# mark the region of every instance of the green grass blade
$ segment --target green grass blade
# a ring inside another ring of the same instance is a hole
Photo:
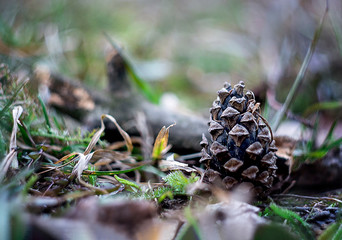
[[[89,175],[88,178],[89,182],[92,186],[96,186],[97,175]],[[91,165],[89,165],[88,168],[90,171],[94,171],[95,170],[95,166]]]
[[[342,239],[342,222],[340,221],[335,223],[334,223],[329,226],[319,237],[318,240],[338,240]]]
[[[327,135],[322,145],[322,146],[326,146],[331,142],[333,138],[333,134],[336,126],[337,124],[337,120],[335,120],[331,126]]]
[[[327,2],[326,7],[324,14],[321,19],[319,26],[316,28],[313,39],[312,40],[303,62],[295,80],[285,101],[281,109],[275,116],[275,118],[272,124],[272,128],[273,128],[275,132],[278,128],[282,119],[289,108],[291,103],[292,103],[299,88],[299,87],[303,80],[309,64],[310,62],[321,34],[322,28],[328,12],[328,4]]]
[[[116,175],[119,174],[126,173],[141,169],[144,165],[133,168],[124,170],[108,171],[96,171],[84,170],[82,173],[82,175],[89,175],[106,176]]]
[[[149,84],[148,84],[136,74],[136,71],[135,71],[133,66],[128,59],[124,54],[120,48],[105,31],[104,34],[106,38],[112,46],[121,56],[123,58],[126,70],[131,79],[134,83],[142,92],[148,100],[154,103],[158,103],[159,101],[159,97],[155,92],[150,86]]]
[[[7,144],[2,133],[2,131],[0,131],[0,159],[2,159],[5,155],[7,148],[6,150]]]
[[[22,124],[24,123],[22,123],[17,125],[19,126],[18,127],[23,139],[26,145],[27,144],[28,146],[32,146],[33,145],[31,140],[32,140],[28,134],[27,131],[27,127],[26,129],[25,125],[20,125]]]
[[[153,103],[156,103],[156,105],[159,101],[159,97],[146,82],[139,77],[133,67],[132,64],[127,61],[127,59],[125,59],[125,66],[127,71],[129,75],[133,81],[143,93],[147,99]]]
[[[308,142],[306,146],[307,148],[306,147],[306,152],[310,152],[309,153],[314,149],[316,142],[318,131],[319,121],[319,117],[317,117],[315,121],[313,129],[311,138]]]
[[[62,126],[58,121],[56,117],[57,116],[53,116],[53,120],[56,127],[59,131],[62,131],[63,130]]]
[[[8,110],[15,100],[20,91],[28,81],[29,80],[22,82],[16,89],[13,94],[12,96],[0,112],[0,119],[3,118],[4,115]]]
[[[142,171],[152,173],[162,178],[166,177],[166,174],[157,168],[151,165],[146,165],[141,168]]]
[[[201,229],[198,222],[195,218],[189,206],[184,209],[184,215],[189,225],[188,229],[184,232],[181,234],[182,235],[176,238],[178,239],[184,240],[189,239],[195,239],[204,240],[203,235],[202,237]],[[191,231],[192,229],[193,231],[193,232]]]
[[[47,127],[48,132],[51,133],[51,123],[49,119],[48,113],[45,105],[43,101],[39,95],[38,94],[38,99],[42,107],[44,117]]]
[[[332,142],[326,146],[327,150],[329,150],[336,147],[340,146],[342,143],[342,138],[340,138]]]
[[[65,142],[76,142],[88,144],[91,140],[92,139],[88,137],[84,138],[83,139],[78,136],[74,137],[66,136],[62,135],[62,136],[51,133],[47,133],[40,131],[32,131],[31,134],[33,136],[38,136],[47,138],[56,139]]]
[[[18,45],[16,39],[15,40],[15,35],[13,31],[13,28],[6,23],[6,21],[4,21],[0,16],[0,34],[2,41],[10,46],[16,46]]]
[[[256,231],[254,236],[254,240],[275,240],[273,239],[280,240],[300,240],[299,238],[290,233],[286,227],[276,224],[272,223],[267,225],[262,225],[258,227]]]
[[[283,219],[287,221],[287,223],[300,237],[300,239],[305,240],[310,240],[315,239],[314,235],[309,224],[302,219],[299,215],[294,212],[287,209],[282,208],[274,204],[270,204],[270,208],[273,212],[274,213]]]
[[[114,178],[119,182],[122,184],[125,184],[123,185],[128,186],[132,188],[132,187],[138,190],[141,190],[140,186],[136,183],[132,181],[127,180],[119,177],[116,175],[114,175]]]
[[[332,110],[340,108],[342,108],[342,101],[332,101],[330,102],[323,102],[317,103],[312,105],[306,109],[303,115],[305,117],[307,117],[313,113],[318,111],[321,110]]]
[[[24,195],[24,196],[28,194],[29,189],[35,184],[39,177],[36,175],[32,175],[28,180],[24,187],[22,191],[22,195]]]

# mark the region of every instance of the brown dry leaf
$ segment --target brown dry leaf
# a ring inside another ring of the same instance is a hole
[[[152,158],[155,159],[160,159],[163,151],[167,146],[168,142],[169,134],[169,128],[177,124],[175,123],[166,128],[164,125],[163,127],[158,134],[158,135],[155,141],[152,153]]]

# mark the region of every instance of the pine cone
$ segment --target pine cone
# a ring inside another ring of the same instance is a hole
[[[276,163],[277,157],[274,155],[277,150],[273,139],[273,135],[266,121],[260,114],[260,104],[255,101],[254,93],[251,91],[244,92],[245,83],[241,81],[232,88],[230,84],[225,83],[224,88],[218,91],[218,98],[213,103],[210,113],[209,132],[211,136],[211,142],[209,142],[203,134],[203,138],[201,142],[202,150],[202,157],[199,162],[206,164],[206,176],[208,181],[213,183],[220,179],[226,188],[230,189],[242,183],[249,186],[254,193],[259,197],[267,196],[273,184],[273,181],[276,176]]]

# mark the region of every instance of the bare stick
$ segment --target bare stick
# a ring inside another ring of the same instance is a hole
[[[279,197],[284,197],[282,198],[290,197],[299,198],[315,200],[336,201],[334,202],[342,203],[342,200],[336,199],[338,198],[326,197],[318,197],[306,196],[294,194],[275,194],[272,196]]]

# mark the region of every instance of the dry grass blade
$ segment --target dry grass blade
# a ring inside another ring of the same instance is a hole
[[[18,168],[17,152],[16,151],[17,146],[16,135],[18,128],[18,121],[23,111],[22,106],[18,106],[13,109],[12,113],[13,119],[13,127],[10,141],[9,152],[5,158],[2,162],[0,166],[0,181],[2,181],[5,176],[8,169],[10,165],[14,168]]]
[[[101,117],[101,127],[93,136],[91,140],[83,154],[85,155],[89,154],[99,140],[101,135],[103,132],[105,128],[103,121],[103,114]]]
[[[78,157],[78,161],[74,168],[73,167],[72,175],[77,175],[77,178],[80,179],[81,175],[83,171],[83,170],[87,168],[88,164],[91,159],[93,155],[93,153],[90,153],[86,155],[79,153],[77,159]]]
[[[68,154],[63,157],[56,162],[54,163],[57,164],[66,160],[67,159],[71,157],[73,157],[79,154],[74,152],[69,154]]]
[[[104,117],[105,118],[107,118],[113,122],[118,129],[122,137],[124,138],[128,152],[131,153],[133,149],[133,146],[132,141],[130,137],[119,125],[115,119],[115,118],[110,115],[102,115],[101,118],[101,125],[102,127]]]
[[[197,172],[197,170],[188,166],[188,164],[182,163],[172,160],[161,160],[159,166],[159,167],[163,172],[170,171],[180,170],[188,172]]]
[[[18,129],[18,121],[23,111],[23,108],[20,106],[18,106],[14,108],[12,113],[13,119],[13,126],[10,143],[10,150],[15,149],[16,149],[17,145],[16,136]],[[12,162],[12,167],[14,168],[18,168],[18,162],[16,156],[17,155],[15,152],[15,156]]]
[[[2,162],[0,166],[0,183],[3,180],[10,165],[13,160],[16,156],[16,150],[14,149],[12,149],[6,156],[4,160]]]
[[[75,153],[79,156],[75,159],[78,159],[78,161],[74,168],[72,172],[72,176],[77,175],[78,180],[79,179],[84,169],[86,169],[89,162],[92,158],[95,152],[91,153],[90,153],[99,140],[101,135],[103,132],[105,128],[104,121],[103,123],[104,118],[107,118],[115,124],[123,138],[124,138],[128,152],[128,156],[130,154],[133,148],[133,145],[131,139],[127,133],[121,128],[115,119],[115,118],[110,115],[105,114],[101,116],[101,127],[93,136],[84,153]],[[69,157],[74,154],[68,155],[61,159],[65,159]]]

